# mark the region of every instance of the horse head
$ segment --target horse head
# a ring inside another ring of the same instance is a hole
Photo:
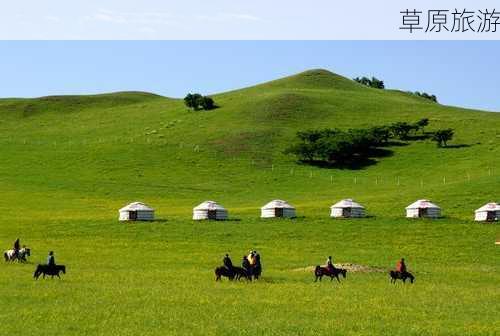
[[[61,265],[61,271],[64,273],[62,274],[66,274],[66,266],[65,265]]]
[[[344,278],[346,278],[347,270],[345,269],[341,269],[340,272]]]
[[[30,253],[31,249],[27,247],[23,248],[25,253],[26,253],[27,257],[28,256],[32,255]]]

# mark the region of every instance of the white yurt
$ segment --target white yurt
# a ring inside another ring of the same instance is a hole
[[[434,204],[428,200],[419,200],[406,207],[406,218],[439,218],[441,214],[441,208],[435,204]]]
[[[145,204],[141,202],[133,202],[124,207],[119,210],[119,221],[154,221],[154,209]]]
[[[476,212],[475,213],[475,221],[485,221],[489,222],[498,221],[500,220],[500,204],[496,203],[489,203],[474,211]]]
[[[365,209],[363,206],[351,199],[344,199],[335,204],[331,206],[331,212],[330,216],[333,218],[360,218],[365,216]]]
[[[193,208],[193,220],[226,220],[228,217],[228,213],[226,209],[220,205],[213,201],[206,201]]]
[[[261,209],[261,218],[292,218],[296,217],[296,211],[294,207],[285,201],[281,200],[274,200],[264,205]]]

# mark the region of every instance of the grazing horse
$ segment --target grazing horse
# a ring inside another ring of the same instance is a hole
[[[231,281],[235,278],[235,274],[234,271],[230,270],[227,268],[223,266],[215,268],[215,271],[216,281],[220,281],[221,279],[221,277],[226,277]]]
[[[315,282],[317,282],[318,278],[321,282],[323,276],[329,276],[332,281],[335,277],[340,284],[339,274],[340,275],[341,275],[345,278],[346,278],[347,270],[333,267],[332,269],[326,268],[327,267],[322,267],[318,265],[315,269],[314,273],[315,277]]]
[[[52,277],[56,276],[60,279],[60,273],[66,274],[66,266],[64,265],[51,265],[53,266],[39,264],[38,265],[34,273],[34,276],[35,280],[38,280],[39,276],[43,274],[44,279],[46,275]]]
[[[18,251],[17,257],[14,250],[12,249],[4,251],[4,258],[6,262],[12,262],[16,260],[19,262],[27,262],[27,256],[30,256],[31,252],[30,248],[24,247]]]
[[[407,279],[410,279],[410,283],[413,283],[415,278],[412,274],[408,272],[404,272],[402,273],[398,271],[391,270],[389,273],[391,279],[391,283],[397,283],[395,282],[399,279],[403,281],[405,283]]]

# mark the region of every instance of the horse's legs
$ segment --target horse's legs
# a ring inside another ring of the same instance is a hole
[[[58,272],[57,274],[56,274],[59,279],[60,279],[60,276]]]
[[[336,275],[335,277],[337,280],[339,284],[340,282],[340,280],[338,275]]]

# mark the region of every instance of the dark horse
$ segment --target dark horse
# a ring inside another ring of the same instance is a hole
[[[336,268],[334,267],[330,269],[325,267],[322,267],[318,265],[315,269],[314,273],[315,277],[315,283],[318,279],[321,281],[323,276],[329,276],[332,281],[335,277],[340,284],[339,274],[340,275],[341,275],[345,278],[346,278],[347,270],[345,269]]]
[[[233,267],[233,271],[235,275],[235,279],[238,280],[239,280],[242,278],[244,278],[250,281],[252,280],[252,276],[250,272],[246,269],[241,267]]]
[[[413,283],[415,278],[412,274],[408,272],[404,272],[402,273],[398,271],[391,270],[389,273],[391,279],[391,283],[397,283],[395,282],[399,279],[403,281],[405,283],[407,279],[409,279],[411,284],[412,283]]]
[[[42,273],[44,279],[46,275],[52,277],[57,276],[59,279],[61,271],[64,275],[66,272],[66,267],[63,265],[54,265],[52,266],[39,264],[36,269],[33,277],[37,280]]]
[[[234,271],[230,270],[227,268],[223,266],[215,268],[215,271],[216,281],[220,281],[222,277],[226,277],[230,280],[232,280],[235,278],[235,274]]]

